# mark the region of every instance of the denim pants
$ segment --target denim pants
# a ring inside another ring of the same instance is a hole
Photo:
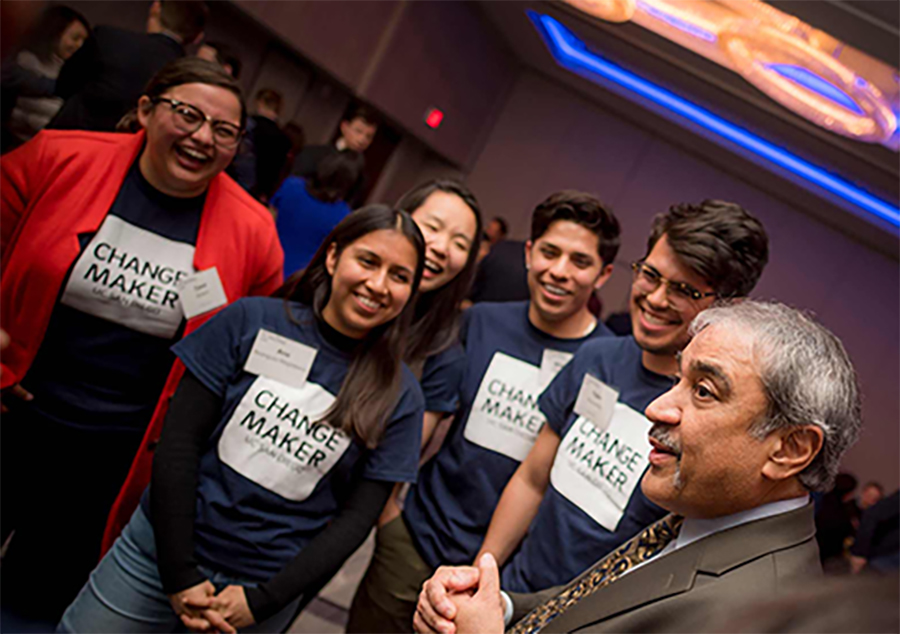
[[[88,581],[65,612],[57,628],[57,632],[76,633],[166,633],[187,631],[171,606],[168,596],[163,590],[157,566],[156,548],[153,528],[140,506],[113,546],[90,576]],[[299,597],[268,620],[241,631],[248,632],[282,632],[290,625],[300,601]],[[252,585],[200,566],[200,571],[211,581],[218,591],[231,584]]]

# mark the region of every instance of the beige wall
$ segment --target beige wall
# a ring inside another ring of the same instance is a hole
[[[557,84],[528,72],[522,74],[468,179],[487,215],[503,214],[512,222],[512,238],[526,238],[531,210],[546,194],[565,187],[592,191],[613,207],[623,226],[623,241],[614,275],[601,292],[606,311],[624,309],[630,280],[626,263],[643,256],[652,217],[676,202],[716,198],[739,202],[764,221],[771,240],[771,260],[753,296],[774,299],[811,311],[843,340],[858,369],[865,399],[865,433],[846,459],[846,467],[862,479],[878,479],[891,488],[900,481],[897,450],[900,442],[898,391],[900,384],[900,337],[900,279],[897,262],[877,254],[716,167],[604,111]]]

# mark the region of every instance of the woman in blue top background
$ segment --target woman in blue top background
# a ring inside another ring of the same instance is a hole
[[[182,623],[191,629],[279,631],[287,627],[303,597],[327,581],[367,535],[395,484],[416,479],[424,401],[417,382],[401,360],[424,262],[423,236],[407,213],[376,205],[348,216],[326,239],[305,271],[281,291],[288,301],[273,299],[242,300],[225,310],[173,349],[188,368],[171,404],[153,466],[151,486],[125,530],[62,618],[60,631],[171,632]],[[309,367],[307,378],[292,376],[298,367]],[[289,354],[287,368],[274,361]]]
[[[270,202],[276,208],[276,228],[285,253],[284,273],[286,277],[306,266],[326,236],[352,210],[346,201],[354,184],[359,177],[363,164],[363,159],[359,153],[347,150],[330,154],[320,162],[314,175],[308,180],[289,175]]]

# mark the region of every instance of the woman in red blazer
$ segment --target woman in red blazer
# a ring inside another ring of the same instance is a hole
[[[4,541],[13,533],[3,564],[4,610],[53,623],[72,599],[100,554],[101,535],[108,512],[137,450],[153,416],[160,417],[183,370],[168,348],[230,302],[247,295],[268,295],[281,285],[283,256],[271,215],[222,172],[235,155],[247,115],[239,85],[216,65],[190,57],[169,64],[151,81],[137,107],[143,131],[133,135],[48,130],[3,159],[0,168],[0,246],[2,253],[0,324],[12,339],[2,358],[2,512]]]

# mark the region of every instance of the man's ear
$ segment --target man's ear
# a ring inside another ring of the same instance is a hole
[[[594,284],[594,289],[597,290],[601,288],[609,279],[613,271],[613,264],[608,264],[602,267],[600,274]]]
[[[776,438],[763,469],[763,475],[771,481],[783,481],[800,473],[811,463],[821,450],[824,440],[823,431],[818,426],[812,425],[802,426],[773,433]]]
[[[525,259],[526,265],[525,263],[526,270],[530,270],[531,266],[531,254],[533,243],[531,240],[527,240],[524,247],[525,253]]]

